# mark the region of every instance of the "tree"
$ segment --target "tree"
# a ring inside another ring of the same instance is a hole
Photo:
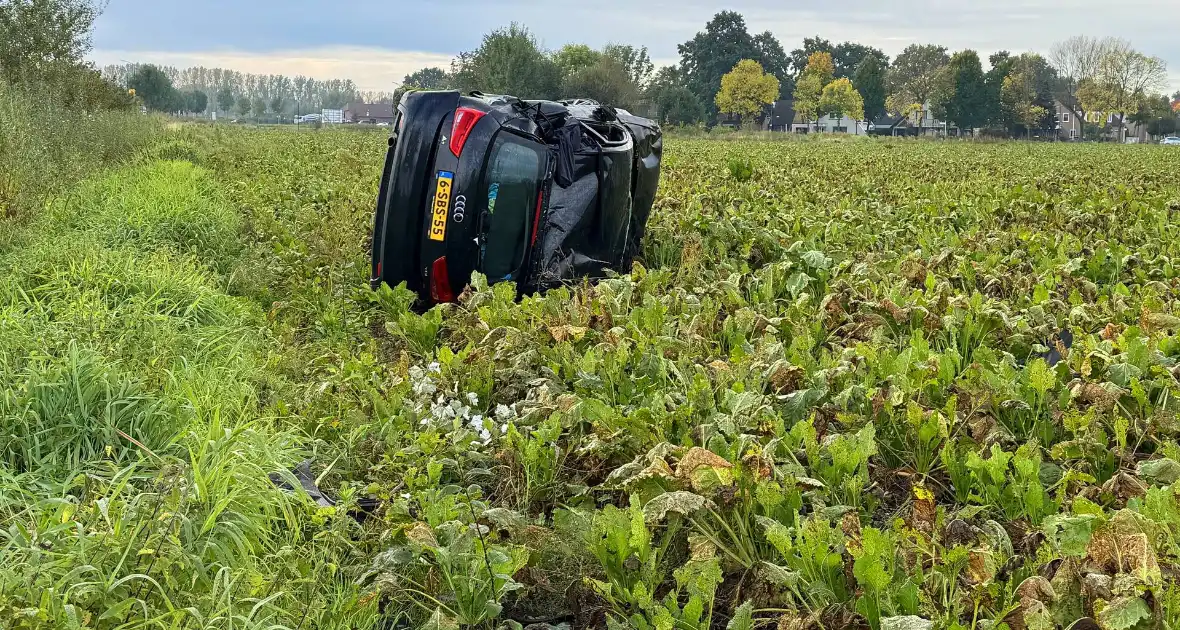
[[[862,97],[853,86],[850,80],[846,78],[840,78],[828,84],[823,89],[818,107],[821,114],[829,114],[839,119],[847,116],[858,122],[864,119],[864,102]]]
[[[748,33],[744,19],[740,14],[732,11],[723,11],[716,14],[706,26],[705,30],[696,34],[693,39],[678,46],[678,51],[681,57],[680,69],[685,79],[685,84],[706,105],[708,120],[713,121],[717,113],[715,96],[720,90],[722,77],[729,72],[742,60],[756,60],[761,56],[752,36]]]
[[[826,84],[831,82],[835,77],[835,70],[832,55],[826,52],[818,52],[812,54],[809,58],[804,74],[813,74],[819,77],[822,83]]]
[[[780,99],[789,98],[794,88],[790,70],[790,61],[781,44],[770,31],[766,31],[754,37],[754,44],[758,51],[758,60],[766,72],[775,76],[780,82]]]
[[[880,58],[874,55],[869,55],[860,63],[853,77],[853,85],[862,96],[864,101],[865,116],[869,120],[875,120],[886,113],[886,96],[885,67]]]
[[[176,102],[175,89],[171,81],[160,67],[153,65],[143,65],[127,79],[128,88],[135,90],[136,96],[140,98],[148,109],[154,111],[172,111]]]
[[[1012,72],[1016,65],[1017,60],[1007,51],[1000,51],[989,56],[990,69],[985,75],[986,101],[986,120],[989,127],[1001,128],[1008,130],[1017,125],[1014,113],[1007,110],[1002,99],[1002,91],[1004,79]]]
[[[794,106],[795,110],[807,124],[817,120],[820,112],[820,102],[824,85],[821,77],[817,74],[811,74],[805,73],[796,83],[794,94]]]
[[[657,117],[661,124],[670,125],[692,125],[704,120],[705,114],[705,107],[692,91],[682,86],[675,86],[661,91],[656,99]]]
[[[183,92],[184,110],[194,114],[200,114],[206,111],[208,104],[208,96],[204,91],[194,89]]]
[[[601,103],[631,109],[638,102],[639,90],[632,82],[627,70],[612,58],[602,56],[595,64],[577,71],[565,79],[562,90],[562,95],[567,98],[591,98]]]
[[[265,116],[267,109],[266,101],[263,98],[259,97],[254,99],[250,106],[255,119],[259,119]]]
[[[961,129],[973,129],[985,126],[988,121],[988,93],[981,61],[977,53],[972,50],[966,50],[955,54],[950,60],[948,68],[948,97],[943,107],[949,120]]]
[[[890,91],[897,99],[920,106],[921,115],[918,124],[920,132],[925,116],[925,111],[940,88],[940,82],[945,80],[944,68],[950,63],[946,47],[931,45],[919,45],[915,44],[907,47],[895,60],[889,74]]]
[[[235,109],[239,117],[245,117],[250,113],[251,107],[251,99],[247,97],[243,97],[238,99],[235,105]]]
[[[268,104],[270,112],[278,116],[282,115],[285,104],[285,99],[281,93],[275,95]]]
[[[418,70],[404,77],[402,84],[405,87],[413,88],[423,90],[437,90],[446,89],[449,85],[450,78],[447,72],[441,68],[435,67],[429,67]]]
[[[1003,80],[1001,98],[1007,110],[1013,113],[1015,120],[1025,128],[1030,136],[1033,129],[1037,127],[1046,114],[1046,109],[1036,104],[1036,78],[1031,69],[1025,64],[1021,64]]]
[[[812,56],[816,53],[828,53],[829,55],[835,50],[832,42],[817,36],[812,38],[805,38],[802,47],[792,51],[790,55],[790,67],[796,80],[801,78],[807,67]]]
[[[1167,67],[1164,61],[1156,57],[1149,57],[1133,49],[1130,44],[1122,40],[1112,40],[1100,63],[1097,75],[1092,79],[1081,83],[1078,88],[1078,99],[1086,110],[1094,112],[1103,112],[1114,115],[1118,130],[1121,136],[1127,114],[1134,114],[1147,95],[1164,88],[1168,85]]]
[[[93,25],[100,12],[100,7],[92,0],[2,0],[0,4],[0,76],[14,82],[34,79],[51,65],[81,66],[83,57],[91,48],[91,34]]]
[[[1166,95],[1160,94],[1152,96],[1145,97],[1135,113],[1128,116],[1130,122],[1146,127],[1149,133],[1154,136],[1167,135],[1175,132],[1178,121],[1176,113],[1172,107],[1171,99]]]
[[[463,91],[479,90],[499,94],[510,94],[524,99],[535,98],[546,99],[555,98],[561,90],[562,70],[552,58],[541,50],[535,38],[528,29],[514,22],[507,28],[497,30],[485,35],[479,48],[475,51],[462,53],[453,65],[454,83]]]
[[[654,65],[651,61],[646,47],[637,48],[631,45],[613,44],[608,44],[603,49],[600,55],[615,62],[623,69],[636,90],[640,90],[650,79],[654,70]]]
[[[854,42],[843,42],[831,50],[835,69],[834,74],[835,78],[852,78],[863,61],[869,58],[873,58],[884,68],[889,65],[889,57],[879,49]]]
[[[1060,79],[1055,86],[1055,97],[1079,120],[1085,121],[1086,113],[1078,96],[1078,90],[1084,84],[1093,83],[1098,75],[1104,59],[1117,44],[1116,40],[1109,38],[1098,38],[1083,36],[1075,36],[1053,45],[1050,51],[1049,60],[1058,73]]]
[[[835,45],[830,41],[817,36],[812,38],[806,38],[801,48],[792,51],[790,58],[790,65],[797,78],[802,75],[810,58],[814,53],[823,52],[831,54],[834,65],[834,78],[852,78],[861,63],[868,57],[875,57],[883,67],[889,66],[889,57],[883,52],[876,48],[849,41]]]
[[[736,65],[731,72],[723,76],[721,86],[715,98],[719,112],[736,115],[743,121],[747,117],[756,116],[762,113],[765,106],[773,104],[779,94],[779,80],[772,75],[764,72],[760,64],[752,60],[743,60]]]
[[[428,67],[416,71],[404,77],[401,85],[396,88],[393,93],[388,96],[387,102],[396,104],[400,102],[403,95],[410,90],[442,90],[452,86],[452,77],[443,69],[436,67]],[[362,96],[362,101],[369,103],[376,103],[385,101],[382,97],[377,95]]]
[[[826,52],[815,52],[810,55],[808,62],[798,80],[794,91],[795,109],[807,123],[817,119],[821,111],[820,103],[824,87],[833,81],[834,67],[831,54]]]
[[[219,110],[229,113],[235,102],[235,98],[232,89],[225,87],[218,90],[216,99]]]
[[[553,54],[553,60],[561,69],[563,76],[567,77],[595,65],[603,57],[601,53],[584,44],[567,44]]]

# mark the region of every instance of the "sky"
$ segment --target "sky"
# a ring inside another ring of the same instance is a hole
[[[1075,35],[1115,36],[1127,39],[1141,51],[1167,60],[1173,89],[1180,89],[1180,0],[890,0],[846,0],[830,4],[798,0],[749,0],[724,4],[702,0],[598,0],[577,3],[524,0],[364,0],[337,3],[305,0],[205,0],[201,3],[173,0],[111,0],[96,25],[91,59],[100,65],[133,62],[230,68],[247,72],[353,79],[362,90],[392,91],[405,75],[427,66],[447,67],[456,53],[477,48],[483,33],[515,21],[526,25],[546,48],[554,49],[572,41],[597,47],[613,42],[646,46],[657,66],[678,61],[677,45],[692,38],[718,10],[729,9],[742,13],[752,34],[770,30],[788,52],[800,46],[803,38],[818,35],[835,42],[850,40],[877,47],[894,56],[910,43],[936,43],[954,50],[973,47],[984,57],[997,50],[1046,52],[1053,42]]]

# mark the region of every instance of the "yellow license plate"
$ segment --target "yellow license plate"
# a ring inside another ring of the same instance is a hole
[[[452,172],[440,171],[438,177],[432,210],[432,221],[429,233],[430,240],[444,242],[454,176]]]

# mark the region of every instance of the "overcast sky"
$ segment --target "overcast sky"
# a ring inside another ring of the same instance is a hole
[[[853,40],[880,48],[892,56],[911,43],[936,43],[954,50],[971,47],[986,55],[999,49],[1045,52],[1053,42],[1077,34],[1122,36],[1139,49],[1167,60],[1174,89],[1180,89],[1180,0],[891,0],[849,0],[826,3],[796,0],[749,0],[722,5],[702,0],[592,0],[569,6],[551,0],[357,0],[334,2],[302,0],[205,0],[199,3],[174,0],[111,0],[95,29],[93,59],[96,63],[149,62],[180,66],[198,65],[228,67],[243,71],[353,79],[362,89],[391,91],[404,75],[427,65],[447,66],[455,53],[476,48],[483,33],[514,21],[528,25],[545,47],[554,49],[573,41],[597,47],[612,41],[647,46],[657,64],[677,62],[677,45],[693,37],[718,10],[726,8],[742,12],[751,34],[771,30],[789,53],[807,36],[819,35],[835,42]]]

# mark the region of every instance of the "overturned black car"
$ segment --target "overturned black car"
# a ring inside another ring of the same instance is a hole
[[[663,135],[655,122],[589,100],[535,101],[476,93],[466,96],[454,91],[421,91],[406,93],[398,107],[383,172],[375,216],[372,249],[372,286],[406,284],[427,304],[453,301],[475,271],[485,274],[490,282],[515,281],[521,294],[542,290],[584,277],[601,277],[607,269],[628,271],[639,247],[658,188]]]

